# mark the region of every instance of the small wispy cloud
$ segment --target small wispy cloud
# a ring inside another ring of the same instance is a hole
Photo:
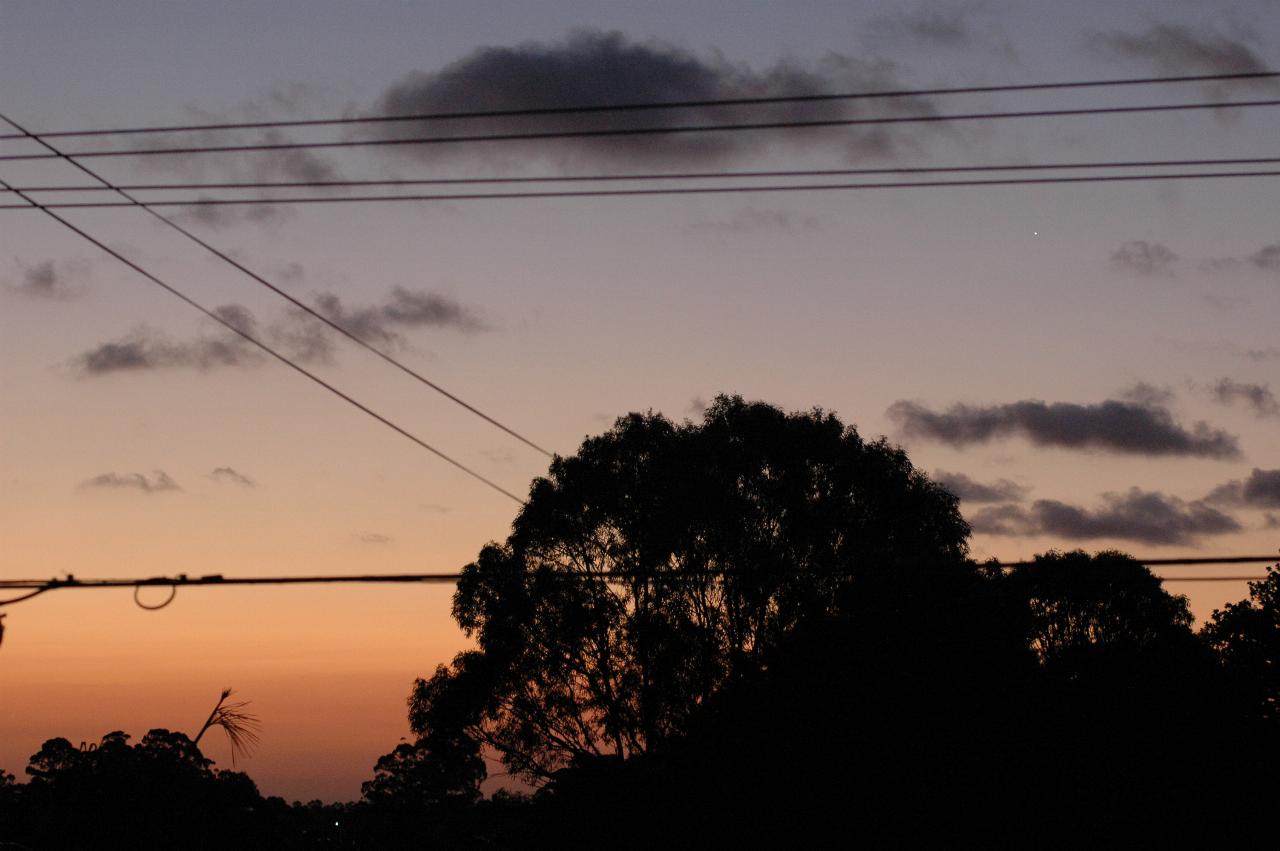
[[[1224,377],[1219,380],[1208,388],[1210,398],[1219,404],[1226,406],[1233,406],[1239,403],[1243,404],[1256,416],[1261,418],[1280,417],[1280,401],[1267,384],[1240,382]]]
[[[1124,243],[1109,256],[1112,266],[1118,270],[1144,276],[1172,276],[1179,257],[1174,252],[1162,243],[1143,240],[1133,240]]]
[[[355,539],[361,543],[375,545],[382,545],[391,543],[395,540],[390,536],[379,533],[366,531],[355,534]]]
[[[256,486],[256,481],[228,466],[224,466],[216,468],[209,474],[209,478],[215,481],[235,484],[240,486],[252,488]]]
[[[1097,55],[1109,59],[1138,61],[1169,75],[1192,74],[1227,74],[1263,72],[1269,70],[1266,63],[1258,54],[1243,42],[1200,29],[1170,24],[1158,24],[1138,33],[1118,30],[1090,32],[1086,37],[1087,44]]]
[[[8,290],[17,294],[37,299],[64,301],[77,298],[84,294],[84,281],[88,274],[89,262],[84,260],[61,261],[47,260],[31,265],[16,259],[18,270],[17,280],[4,284]]]
[[[819,219],[812,215],[799,216],[788,211],[775,209],[762,209],[749,207],[740,210],[727,220],[697,222],[688,226],[687,230],[690,234],[722,237],[729,236],[756,236],[769,233],[790,234],[817,231],[820,227]]]
[[[164,471],[156,470],[151,477],[138,473],[119,473],[111,472],[100,474],[84,481],[79,486],[83,489],[130,489],[149,494],[180,491],[183,489]]]
[[[963,502],[976,503],[990,503],[1015,502],[1023,499],[1030,489],[1008,479],[1003,478],[989,483],[979,482],[962,473],[955,473],[939,470],[934,473],[934,479]]]

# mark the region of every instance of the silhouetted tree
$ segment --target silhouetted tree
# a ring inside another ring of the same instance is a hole
[[[721,396],[706,412],[702,424],[677,424],[655,414],[621,417],[611,431],[585,441],[576,456],[555,458],[547,477],[536,480],[505,544],[489,544],[465,570],[454,599],[454,618],[480,646],[416,685],[411,698],[410,726],[421,736],[464,736],[498,751],[511,771],[537,781],[594,759],[632,757],[685,730],[698,707],[735,673],[758,668],[768,651],[799,624],[838,610],[859,588],[870,589],[907,565],[960,566],[968,532],[953,497],[913,468],[903,453],[883,442],[868,443],[833,415],[817,411],[789,415],[774,407]]]
[[[433,741],[421,740],[414,743],[402,743],[391,752],[380,757],[375,765],[373,779],[362,784],[363,798],[376,807],[411,808],[427,808],[445,804],[472,804],[479,798],[479,785],[485,774],[485,767],[477,744],[469,739],[455,737]]]
[[[1273,721],[1280,721],[1280,564],[1270,568],[1265,579],[1249,583],[1250,597],[1215,611],[1203,630],[1205,636],[1240,689],[1248,694],[1263,716]]]
[[[1169,594],[1151,571],[1130,556],[1112,550],[1092,556],[1081,551],[1064,553],[1053,552],[1036,556],[1031,565],[1014,571],[1007,581],[1024,602],[1029,616],[1029,644],[1045,664],[1054,665],[1091,651],[1122,648],[1135,649],[1171,642],[1189,641],[1193,619],[1184,596]]]

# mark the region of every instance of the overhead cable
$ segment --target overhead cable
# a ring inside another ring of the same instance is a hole
[[[25,197],[26,204],[0,204],[0,210],[55,209],[94,209],[138,206],[161,207],[195,207],[396,202],[455,202],[493,200],[630,197],[762,193],[957,188],[1063,184],[1075,184],[1271,177],[1280,176],[1280,169],[1225,172],[1196,172],[1060,177],[1012,178],[935,181],[873,182],[828,184],[775,184],[740,186],[719,186],[673,187],[650,189],[619,189],[478,193],[342,195],[220,199],[203,198],[138,202],[89,201],[80,202],[56,202],[37,205]]]
[[[1238,158],[990,164],[947,166],[909,166],[862,168],[632,173],[610,174],[473,177],[401,178],[350,180],[208,182],[87,185],[62,184],[15,185],[15,190],[33,193],[124,191],[239,190],[372,187],[377,186],[465,185],[669,181],[684,180],[722,180],[781,178],[810,178],[840,176],[1067,170],[1264,165],[1280,163],[1280,157]]]
[[[127,266],[153,283],[199,311],[206,316],[354,407],[461,471],[522,506],[523,499],[395,423],[313,373],[217,313],[201,304],[63,217],[29,199],[22,192],[18,195],[70,230]],[[13,188],[0,179],[0,186]]]
[[[65,156],[86,158],[189,155],[196,154],[259,152],[289,150],[501,142],[532,141],[574,138],[604,138],[701,133],[806,129],[903,124],[1082,116],[1234,109],[1278,106],[1280,99],[1235,101],[1000,112],[926,114],[903,116],[734,123],[730,124],[657,126],[634,128],[610,128],[453,135],[316,142],[276,142],[230,145],[177,146],[158,148],[107,149],[67,152]],[[54,159],[64,155],[48,154],[0,154],[0,161],[32,161]]]
[[[891,90],[669,101],[658,101],[489,110],[447,111],[411,114],[367,116],[347,116],[336,118],[193,124],[42,132],[37,135],[47,138],[215,131],[427,121],[506,118],[694,108],[746,106],[958,95],[1194,83],[1261,80],[1280,77],[1280,72],[1258,71],[1239,73],[1038,83]],[[0,139],[22,138],[22,134],[0,134]]]
[[[0,114],[0,119],[10,124],[44,147],[100,183],[102,189],[114,191],[127,200],[125,206],[138,206],[156,219],[301,310],[432,390],[545,456],[554,457],[552,453],[518,432],[467,402],[362,338],[337,322],[303,302],[173,220],[151,209],[151,204],[137,199],[35,134],[31,133],[7,116]]]

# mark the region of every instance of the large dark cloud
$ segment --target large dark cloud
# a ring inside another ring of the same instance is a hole
[[[1166,407],[1110,399],[1099,404],[1047,403],[1037,400],[1025,400],[1003,405],[979,406],[958,404],[937,413],[916,402],[902,400],[891,405],[887,413],[898,424],[906,436],[942,442],[960,448],[1020,434],[1037,446],[1107,451],[1152,456],[1184,456],[1229,459],[1241,456],[1236,437],[1198,421],[1189,429],[1176,422]]]
[[[1209,388],[1211,398],[1220,404],[1230,406],[1239,402],[1245,404],[1257,417],[1280,417],[1280,402],[1267,384],[1239,382],[1223,377]]]
[[[1171,275],[1179,257],[1170,249],[1161,243],[1142,240],[1124,242],[1110,257],[1113,266],[1117,269],[1145,276],[1154,276]]]
[[[376,112],[392,115],[794,95],[905,88],[893,63],[830,54],[811,65],[785,61],[759,71],[718,57],[703,58],[659,41],[634,42],[620,33],[583,30],[555,43],[529,42],[510,47],[483,47],[435,72],[416,72],[391,85],[382,96]],[[816,128],[769,133],[711,133],[656,135],[625,139],[579,138],[524,145],[440,145],[395,147],[395,151],[431,161],[450,156],[536,156],[563,164],[582,159],[608,163],[720,163],[762,149],[771,142],[840,149],[850,158],[894,155],[913,138],[912,131],[888,127]],[[448,129],[438,122],[381,124],[378,131],[391,138],[442,134],[459,128],[474,133],[649,127],[756,121],[818,120],[864,114],[867,107],[857,102],[777,104],[749,110],[711,107],[468,121]],[[932,102],[922,98],[894,98],[876,104],[877,113],[901,114],[933,112]]]
[[[1017,501],[1025,497],[1029,489],[1010,480],[1002,478],[990,483],[979,482],[962,473],[955,473],[939,470],[934,473],[934,480],[962,501],[972,503],[993,503]]]
[[[996,535],[1023,536],[1051,536],[1073,541],[1104,539],[1121,540],[1157,545],[1192,545],[1202,537],[1239,531],[1243,528],[1234,518],[1200,501],[1188,502],[1161,493],[1132,488],[1125,494],[1108,493],[1103,495],[1101,507],[1090,509],[1054,500],[1037,500],[1027,509],[1010,505],[998,506],[977,512],[968,520],[975,532]]]
[[[1217,487],[1204,500],[1215,503],[1263,508],[1280,508],[1280,469],[1268,470],[1254,468],[1248,478],[1243,480],[1233,480]]]
[[[1180,25],[1155,25],[1140,33],[1117,31],[1091,33],[1088,37],[1089,46],[1100,55],[1109,58],[1140,61],[1168,75],[1249,73],[1269,70],[1260,56],[1242,42]]]
[[[224,329],[183,341],[172,341],[154,329],[141,327],[120,339],[103,343],[74,358],[74,365],[82,374],[94,376],[120,372],[176,368],[206,370],[224,367],[258,366],[267,357],[249,341]],[[475,333],[489,328],[473,310],[444,295],[396,287],[382,304],[348,309],[337,295],[323,294],[316,298],[316,310],[368,343],[395,349],[408,345],[404,330],[431,327]],[[278,318],[264,325],[244,306],[232,304],[215,307],[214,312],[234,327],[270,345],[291,359],[303,363],[333,363],[337,336],[316,319],[293,307]]]
[[[181,491],[181,487],[164,471],[156,470],[151,478],[139,473],[130,473],[120,474],[113,472],[100,474],[81,483],[80,487],[87,489],[132,489],[149,494],[166,492]]]

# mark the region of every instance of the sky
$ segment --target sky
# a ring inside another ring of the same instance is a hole
[[[960,496],[977,558],[1019,559],[1051,548],[1120,549],[1145,557],[1276,553],[1280,538],[1280,180],[1261,176],[1226,180],[694,196],[164,209],[201,238],[535,442],[565,455],[629,410],[693,419],[718,392],[836,414],[867,438],[885,435]],[[0,0],[1,112],[35,132],[219,122],[1280,70],[1280,21],[1273,2],[963,2],[959,3],[751,2],[80,2]],[[0,211],[0,578],[455,572],[510,529],[515,504],[232,338],[223,329],[39,212]],[[125,591],[60,591],[8,609],[0,658],[0,768],[17,774],[47,737],[94,741],[109,730],[195,729],[228,685],[263,719],[262,745],[241,766],[268,795],[350,801],[378,758],[406,735],[409,685],[469,645],[450,617],[448,586],[318,587],[185,590],[163,611],[142,612]],[[1280,156],[1280,108],[1265,108],[707,135],[84,160],[111,181],[125,183],[560,175],[702,170],[891,167]],[[546,469],[545,458],[301,316],[272,294],[137,209],[65,210],[68,220],[515,494]],[[1280,98],[1280,84],[1246,83],[912,98],[896,102],[770,107],[767,120]],[[423,135],[441,127],[383,127],[52,140],[69,150]],[[0,161],[0,179],[18,186],[89,183],[66,162]],[[1248,593],[1243,583],[1173,584],[1200,617]],[[631,124],[759,119],[756,112],[700,110],[619,118]],[[589,117],[534,121],[535,129],[605,126]],[[33,142],[4,140],[0,155],[35,152]],[[227,745],[215,739],[206,752],[230,768]]]

